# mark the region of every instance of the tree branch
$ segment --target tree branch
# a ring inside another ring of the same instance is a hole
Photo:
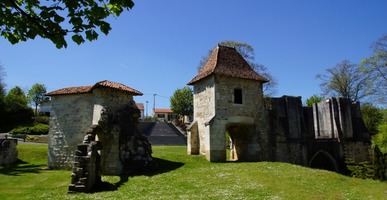
[[[57,38],[56,35],[49,32],[46,27],[45,27],[39,22],[42,20],[36,17],[32,16],[24,11],[24,10],[19,7],[14,0],[8,0],[13,7],[22,15],[26,17],[29,21],[36,25],[43,33],[43,34],[49,38],[55,39]]]

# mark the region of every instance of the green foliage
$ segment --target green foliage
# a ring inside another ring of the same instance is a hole
[[[30,101],[31,102],[32,102],[35,107],[35,115],[37,115],[37,107],[44,101],[49,97],[45,97],[44,95],[46,92],[46,86],[42,84],[37,83],[32,86],[32,87],[28,92],[28,97]]]
[[[207,161],[204,156],[193,156],[187,155],[185,146],[153,146],[153,155],[159,164],[159,168],[154,172],[126,177],[112,176],[103,176],[101,179],[117,189],[102,192],[67,194],[71,171],[59,170],[42,170],[47,164],[47,144],[31,144],[19,143],[18,147],[20,162],[10,166],[0,166],[0,199],[385,199],[386,183],[368,179],[364,180],[345,176],[324,170],[319,170],[278,162],[242,162],[212,163]]]
[[[321,102],[324,98],[325,97],[315,94],[310,97],[311,98],[306,99],[306,102],[305,102],[307,106],[311,107],[315,103]]]
[[[18,112],[7,112],[1,113],[0,118],[0,132],[7,132],[11,130],[15,127],[19,125],[24,123],[28,123],[32,122],[33,113],[32,109],[28,108],[24,109],[23,109],[16,111]]]
[[[36,116],[35,115],[34,120],[36,123],[40,123],[49,125],[50,118],[49,116],[39,115],[41,116]]]
[[[372,105],[373,104],[366,103],[361,106],[361,112],[362,118],[364,121],[365,125],[371,136],[377,134],[378,132],[378,126],[382,123],[383,119],[383,114],[382,110]]]
[[[20,87],[16,86],[17,87],[12,88],[4,98],[4,102],[6,107],[6,111],[11,112],[18,112],[20,111],[28,108],[28,100],[24,92]]]
[[[193,114],[193,92],[190,87],[187,86],[181,89],[177,89],[173,94],[171,98],[170,97],[171,110],[176,113],[182,115],[182,116],[187,115],[189,116]]]
[[[378,146],[381,152],[385,154],[387,154],[387,123],[385,123],[378,126],[378,134],[375,135],[372,139],[373,146]]]
[[[5,88],[6,86],[3,80],[6,75],[3,67],[0,63],[0,119],[2,115],[3,115],[5,111],[5,107],[4,98],[6,94]]]
[[[25,139],[26,142],[44,143],[48,143],[48,135],[27,135],[22,139]]]
[[[347,168],[350,172],[350,174],[352,177],[365,179],[370,179],[374,177],[374,170],[373,165],[368,162],[360,162],[358,163],[351,159],[346,159],[346,162]]]
[[[13,129],[8,133],[13,134],[17,134],[34,135],[44,135],[48,134],[49,129],[49,125],[45,124],[37,123],[33,123],[29,124],[21,125]]]
[[[385,153],[383,154],[378,147],[379,146],[375,146],[374,149],[374,156],[373,154],[374,160],[374,179],[382,181],[387,180],[387,153]]]
[[[9,1],[0,1],[0,35],[13,44],[30,39],[34,39],[37,36],[51,40],[55,44],[57,48],[67,47],[66,37],[70,34],[73,41],[78,44],[84,43],[85,39],[91,41],[96,40],[99,35],[98,30],[107,35],[111,29],[111,25],[105,21],[111,16],[119,16],[125,10],[129,10],[134,6],[134,2],[130,0],[98,0],[76,1],[59,0],[51,1],[24,0],[20,1],[11,0]]]

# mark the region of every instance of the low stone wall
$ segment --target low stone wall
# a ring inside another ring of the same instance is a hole
[[[17,139],[0,139],[0,165],[7,165],[13,163],[17,161],[18,152],[16,147],[17,145]]]

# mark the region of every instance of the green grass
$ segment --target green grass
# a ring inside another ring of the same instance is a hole
[[[231,163],[211,163],[205,160],[204,156],[187,156],[185,147],[153,146],[153,156],[158,160],[159,166],[158,170],[152,173],[127,177],[109,176],[103,176],[103,181],[108,182],[111,186],[115,185],[114,190],[98,192],[87,194],[80,193],[74,194],[68,194],[67,189],[70,182],[70,171],[54,170],[43,170],[47,162],[47,144],[19,144],[18,147],[21,163],[5,167],[0,167],[0,199],[129,199],[387,199],[387,183],[370,180],[357,179],[326,171],[312,169],[284,163],[261,162]]]

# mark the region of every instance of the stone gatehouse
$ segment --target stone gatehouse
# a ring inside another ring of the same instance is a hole
[[[370,159],[370,139],[360,115],[360,105],[343,98],[330,98],[311,107],[303,107],[301,97],[284,96],[280,98],[264,98],[262,92],[262,85],[269,80],[253,71],[249,65],[237,51],[233,48],[218,45],[212,52],[207,62],[198,74],[188,84],[194,87],[194,120],[188,128],[188,134],[187,149],[189,154],[205,154],[207,160],[214,162],[222,162],[227,160],[226,151],[230,148],[230,160],[245,161],[278,161],[339,171],[345,170],[345,159],[352,159],[356,161],[366,161]]]
[[[54,169],[69,169],[73,167],[78,167],[74,170],[85,170],[77,166],[73,165],[74,158],[79,156],[83,157],[87,156],[87,148],[99,148],[97,157],[100,157],[100,169],[102,174],[111,175],[119,175],[126,172],[130,167],[137,164],[132,162],[152,163],[151,148],[147,138],[138,132],[137,127],[140,115],[140,113],[132,97],[143,94],[139,91],[122,84],[104,80],[90,86],[82,86],[65,88],[47,93],[46,96],[51,96],[51,109],[48,152],[48,167]],[[79,165],[78,161],[74,164]],[[93,151],[89,149],[89,153]]]

